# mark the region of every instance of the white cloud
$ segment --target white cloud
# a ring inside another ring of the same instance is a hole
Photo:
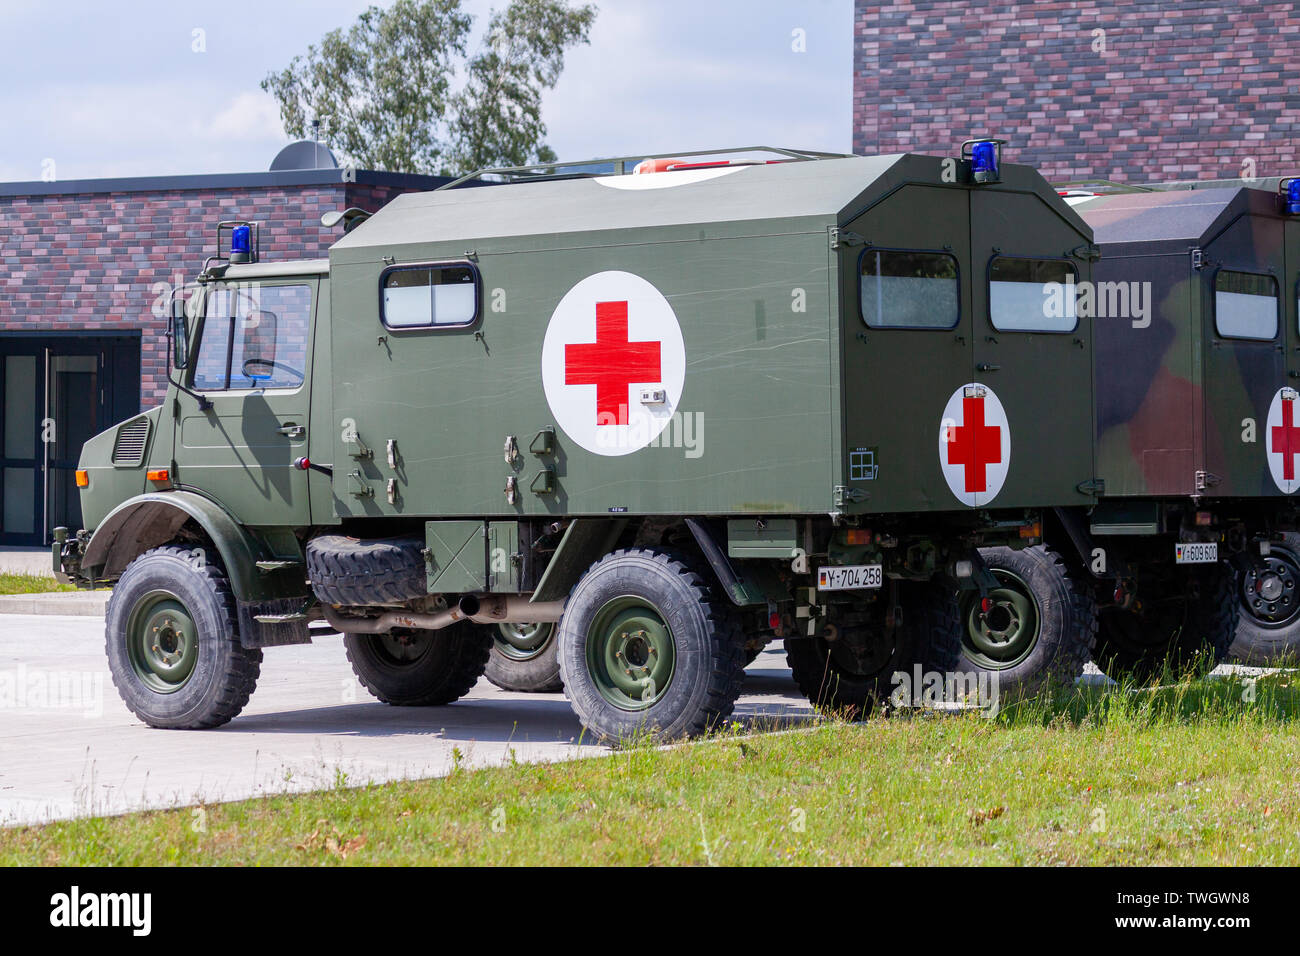
[[[218,112],[204,128],[207,135],[215,139],[251,142],[262,142],[276,138],[285,138],[276,100],[269,94],[262,92],[242,92],[235,96],[228,106]]]

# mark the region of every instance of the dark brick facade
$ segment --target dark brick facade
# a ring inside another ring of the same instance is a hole
[[[433,188],[446,179],[356,172],[354,182],[346,182],[341,170],[224,177],[176,177],[154,181],[108,180],[63,184],[0,184],[0,332],[97,331],[141,330],[142,408],[160,402],[166,390],[165,319],[153,313],[168,283],[191,280],[214,249],[216,222],[232,219],[261,220],[263,261],[322,256],[342,232],[319,224],[323,212],[355,205],[373,212],[399,192]]]
[[[947,0],[914,0],[884,4],[855,0],[854,151],[860,153],[916,152],[949,155],[962,140],[987,133],[1009,140],[1007,158],[1036,166],[1052,180],[1108,179],[1122,181],[1235,178],[1253,173],[1259,177],[1300,174],[1297,142],[1300,138],[1300,4],[1292,3],[1025,2],[985,5]]]

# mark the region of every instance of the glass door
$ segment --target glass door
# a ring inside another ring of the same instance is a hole
[[[101,429],[99,424],[101,397],[100,369],[103,359],[101,350],[88,354],[53,354],[46,349],[46,402],[42,430],[44,457],[44,530],[60,526],[76,529],[81,527],[80,497],[75,484],[75,471],[83,444]]]
[[[40,441],[40,421],[43,409],[44,350],[32,346],[20,347],[7,351],[0,363],[0,393],[3,397],[3,413],[0,418],[3,434],[0,438],[0,482],[3,486],[0,492],[0,543],[20,545],[42,543],[43,484],[40,480],[43,470],[44,451]]]

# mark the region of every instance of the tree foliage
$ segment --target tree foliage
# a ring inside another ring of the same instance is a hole
[[[504,9],[491,13],[478,51],[467,54],[473,22],[458,0],[397,0],[390,8],[369,7],[350,28],[331,31],[281,71],[268,74],[261,87],[276,97],[287,134],[305,138],[313,119],[320,121],[320,138],[347,162],[360,167],[389,171],[450,174],[487,166],[553,161],[541,115],[541,95],[559,80],[568,48],[586,42],[597,12],[594,5],[571,6],[564,0],[511,0]]]

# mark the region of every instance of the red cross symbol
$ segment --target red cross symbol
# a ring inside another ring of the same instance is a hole
[[[1283,478],[1287,481],[1295,480],[1295,456],[1300,454],[1300,430],[1294,423],[1294,400],[1285,400],[1281,401],[1282,425],[1271,428],[1272,453],[1283,455]]]
[[[985,403],[983,397],[963,397],[962,403],[963,425],[949,426],[948,439],[948,465],[964,465],[964,483],[966,492],[982,492],[987,490],[986,465],[1001,463],[1001,427],[985,425]]]
[[[565,385],[593,384],[597,386],[597,424],[628,424],[628,388],[632,382],[657,382],[661,379],[660,342],[629,342],[628,301],[596,302],[596,343],[565,345]]]

